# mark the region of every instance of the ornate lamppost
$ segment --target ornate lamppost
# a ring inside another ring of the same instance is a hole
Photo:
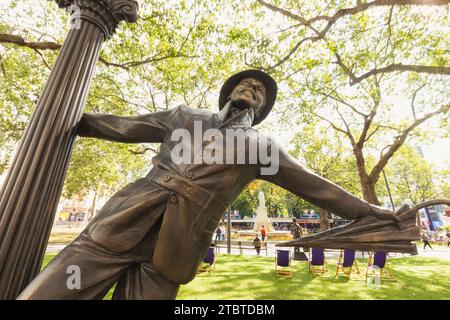
[[[37,274],[40,269],[57,207],[75,138],[75,127],[81,116],[95,68],[104,41],[112,36],[121,21],[134,22],[138,19],[138,2],[131,0],[55,0],[61,8],[67,8],[71,15],[71,28],[61,50],[45,87],[21,140],[0,193],[0,299],[14,299]]]

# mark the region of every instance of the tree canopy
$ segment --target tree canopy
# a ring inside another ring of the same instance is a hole
[[[216,110],[219,87],[229,75],[245,68],[257,68],[271,73],[279,83],[279,98],[272,114],[260,129],[278,137],[291,154],[319,174],[373,203],[380,203],[380,197],[386,196],[381,174],[386,169],[398,202],[409,198],[412,202],[445,193],[449,164],[439,171],[414,153],[415,147],[437,139],[448,138],[449,129],[450,29],[449,0],[294,1],[290,0],[216,1],[195,0],[173,1],[140,1],[140,20],[135,24],[121,24],[115,36],[104,45],[84,111],[122,115],[137,114],[167,109],[183,103],[194,107]],[[67,13],[59,9],[53,1],[5,0],[0,5],[0,169],[0,174],[5,172],[14,150],[29,119],[69,27]],[[127,145],[89,139],[77,139],[66,181],[66,195],[86,193],[90,187],[100,194],[109,194],[147,171],[158,145]],[[286,214],[307,206],[305,202],[281,189],[262,182],[256,182],[243,191],[234,206],[249,214],[257,204],[257,189],[265,189],[269,211]],[[421,187],[412,195],[408,195],[413,185]]]

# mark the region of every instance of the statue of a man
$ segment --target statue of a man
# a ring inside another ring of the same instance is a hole
[[[161,143],[160,152],[153,160],[153,166],[147,176],[127,185],[110,199],[77,239],[60,252],[20,295],[19,299],[101,299],[116,284],[113,299],[174,299],[181,284],[187,283],[195,277],[198,267],[211,243],[212,237],[227,207],[248,183],[257,178],[269,181],[284,188],[314,204],[347,219],[357,219],[372,215],[379,219],[399,221],[393,212],[371,205],[347,192],[331,182],[311,172],[298,163],[272,141],[264,144],[271,154],[270,162],[276,162],[277,171],[264,174],[262,170],[271,164],[259,153],[256,159],[243,163],[241,156],[243,151],[251,154],[251,146],[263,147],[261,141],[268,141],[252,126],[261,122],[269,113],[276,99],[277,86],[272,77],[262,71],[248,70],[233,75],[225,82],[220,93],[218,113],[195,109],[182,105],[166,111],[131,117],[96,114],[84,114],[78,129],[78,135],[129,143]],[[210,128],[225,134],[238,130],[245,131],[245,138],[238,143],[227,139],[222,140],[228,161],[204,162],[188,160],[197,159],[196,134],[205,134]],[[174,149],[180,147],[173,138],[174,132],[183,132],[195,135],[181,157],[174,156]],[[194,151],[190,156],[186,150]]]

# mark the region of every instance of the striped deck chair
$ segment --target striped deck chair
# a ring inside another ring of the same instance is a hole
[[[379,269],[380,275],[380,279],[381,281],[386,280],[396,281],[396,280],[392,274],[389,266],[387,260],[387,253],[385,252],[375,252],[373,256],[369,253],[369,259],[366,272],[366,280],[368,276],[373,276]]]
[[[343,275],[349,278],[350,279],[352,272],[358,275],[362,280],[360,273],[357,262],[355,258],[356,251],[351,249],[343,249],[345,250],[341,250],[339,258],[336,267],[336,273],[334,278],[335,278],[339,275]]]
[[[276,250],[275,267],[275,271],[277,276],[280,277],[278,276],[292,277],[293,275],[292,261],[291,252],[288,250]]]
[[[208,272],[210,273],[214,271],[215,269],[215,251],[214,253],[215,248],[213,247],[209,247],[207,252],[200,266],[198,271],[199,273],[204,272]]]
[[[321,275],[328,272],[324,250],[323,248],[311,248],[310,255],[309,268],[309,272],[310,272],[314,275]]]

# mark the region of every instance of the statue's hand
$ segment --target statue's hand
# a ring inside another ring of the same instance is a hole
[[[369,215],[370,215],[382,220],[392,220],[396,225],[399,230],[400,228],[401,221],[399,218],[393,211],[377,206],[373,205],[371,205],[371,209]]]
[[[75,131],[76,135],[83,137],[88,135],[87,134],[86,118],[84,113],[82,117],[75,126]]]

